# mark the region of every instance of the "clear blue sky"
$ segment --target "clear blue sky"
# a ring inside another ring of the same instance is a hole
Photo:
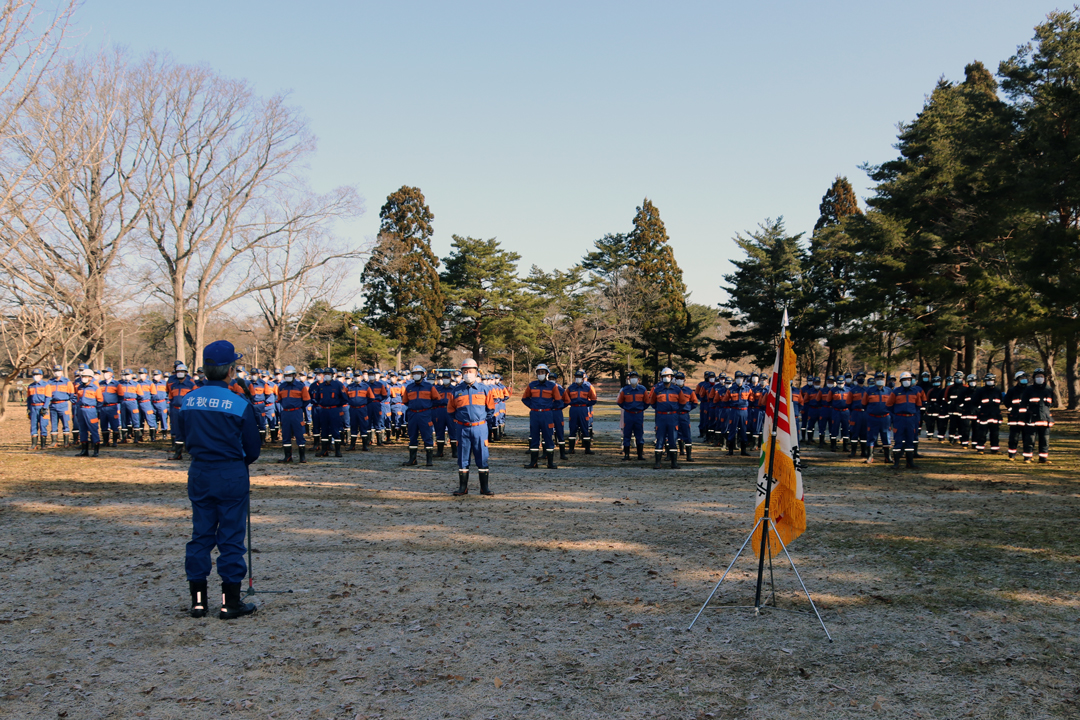
[[[374,238],[379,209],[388,194],[404,184],[421,187],[435,216],[434,252],[448,255],[452,234],[491,237],[522,256],[521,275],[534,263],[548,271],[571,266],[605,233],[627,231],[644,196],[657,204],[694,301],[714,304],[725,297],[719,285],[739,252],[731,238],[770,217],[784,216],[792,233],[812,230],[821,197],[837,174],[847,175],[862,198],[870,191],[859,164],[892,158],[897,123],[912,119],[939,78],[962,79],[964,64],[979,58],[992,70],[1033,36],[1033,28],[1050,10],[1072,6],[1017,0],[715,2],[343,2],[87,0],[76,16],[76,41],[88,47],[119,43],[134,51],[165,50],[182,62],[206,64],[227,76],[247,79],[263,94],[289,90],[319,138],[319,150],[311,164],[312,184],[319,190],[353,183],[367,200],[366,216],[344,229],[354,239]]]

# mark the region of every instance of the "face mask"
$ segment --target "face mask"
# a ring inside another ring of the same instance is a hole
[[[670,376],[663,376],[662,381],[666,384],[670,384],[672,381],[672,377]]]
[[[325,376],[321,374],[317,374],[319,375],[316,375],[316,381],[319,382],[323,382],[325,378]]]
[[[717,379],[715,378],[710,378],[709,381],[711,384],[715,384],[717,383]]]
[[[477,379],[477,374],[473,372],[466,372],[463,374],[464,382],[467,384],[471,385],[475,383]]]
[[[681,387],[685,385],[685,380],[681,379],[676,379],[676,385]]]
[[[735,385],[738,386],[742,386],[743,382],[743,378],[739,378],[735,380]]]
[[[1041,385],[1045,383],[1045,378],[1041,376],[1036,376],[1035,379],[1035,384],[1037,385]]]
[[[755,377],[752,377],[750,381],[751,386],[752,385],[756,385],[759,383],[759,379]]]
[[[875,385],[878,387],[882,387],[886,384],[884,379],[878,379],[876,380],[875,381]]]
[[[901,383],[902,387],[907,388],[911,386],[911,381],[909,380],[902,380]]]
[[[938,382],[933,382],[932,385],[934,387],[940,387],[940,383]]]
[[[422,374],[416,373],[415,372],[412,376],[414,382],[420,382],[422,379]]]
[[[140,374],[139,376],[140,380],[146,381],[145,380],[147,379],[147,375],[145,374]]]
[[[812,386],[816,389],[821,389],[822,387],[820,383],[816,383]]]
[[[54,371],[54,377],[57,378],[61,378],[62,376],[62,371]]]
[[[1022,378],[1019,382],[1020,385],[1027,385],[1028,383],[1028,379],[1026,378]]]
[[[865,380],[862,378],[860,378],[856,380],[856,384],[861,386],[864,385]]]
[[[539,372],[541,373],[537,373],[537,380],[540,382],[545,382],[547,379],[547,373]]]
[[[635,387],[637,386],[639,381],[638,378],[629,378],[629,383],[631,387]]]
[[[287,382],[292,382],[295,380],[295,376],[291,375],[288,375],[284,377],[284,381]]]
[[[995,381],[993,380],[989,380],[985,382],[988,387],[992,387],[995,385]]]

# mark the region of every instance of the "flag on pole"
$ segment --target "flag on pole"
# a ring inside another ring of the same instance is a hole
[[[766,405],[766,416],[763,433],[765,440],[759,463],[755,520],[763,518],[770,454],[775,447],[775,457],[772,463],[772,488],[770,496],[770,515],[784,544],[789,544],[806,530],[806,520],[801,465],[791,392],[791,386],[796,374],[796,358],[787,330],[787,314],[785,309],[782,333],[784,367],[780,368],[781,352],[778,348]],[[753,534],[752,547],[760,552],[763,523]],[[770,558],[782,550],[774,537],[769,538]],[[774,425],[777,431],[775,446],[771,439]]]

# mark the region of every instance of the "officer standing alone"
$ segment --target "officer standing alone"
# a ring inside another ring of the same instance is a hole
[[[255,411],[249,401],[229,390],[229,381],[233,378],[235,362],[241,358],[228,341],[216,341],[207,346],[203,352],[208,384],[185,395],[177,417],[179,426],[192,460],[188,472],[188,493],[192,506],[193,534],[186,547],[186,570],[192,602],[191,617],[203,617],[208,613],[207,578],[211,569],[211,551],[216,544],[219,551],[217,566],[222,583],[222,606],[218,618],[226,620],[254,613],[257,606],[241,601],[241,582],[247,571],[244,537],[250,487],[248,466],[260,457],[261,437]]]

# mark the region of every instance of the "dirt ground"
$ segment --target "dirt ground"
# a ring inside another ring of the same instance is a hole
[[[510,418],[510,437],[492,448],[492,499],[473,494],[453,499],[456,475],[449,453],[432,468],[403,468],[404,444],[291,466],[275,465],[281,449],[268,448],[253,470],[254,587],[290,594],[257,594],[258,614],[231,622],[190,618],[182,554],[190,529],[184,463],[168,462],[164,446],[105,448],[99,460],[75,458],[74,450],[31,453],[21,417],[0,424],[0,717],[9,718],[561,718],[1080,718],[1080,527],[1080,435],[1074,421],[1054,428],[1050,466],[1029,466],[934,445],[915,471],[896,472],[811,448],[804,451],[808,530],[790,550],[835,642],[829,643],[809,608],[790,569],[777,558],[775,576],[780,612],[719,607],[752,604],[756,563],[742,558],[692,632],[686,629],[752,526],[756,458],[729,458],[716,448],[695,447],[696,463],[675,471],[619,460],[613,406],[600,405],[596,456],[573,455],[556,470],[524,470],[526,419]]]

